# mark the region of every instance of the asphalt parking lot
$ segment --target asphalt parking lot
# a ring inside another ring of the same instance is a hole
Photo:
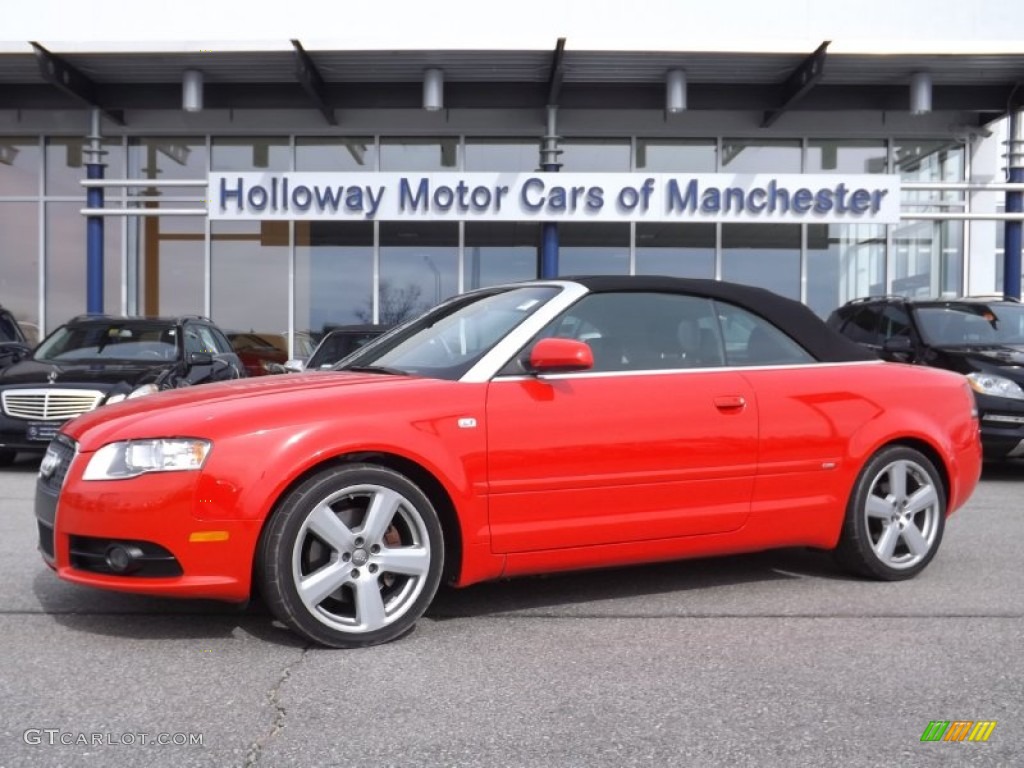
[[[887,585],[847,578],[821,553],[799,550],[502,582],[443,592],[412,635],[390,645],[350,652],[307,647],[255,606],[242,610],[205,602],[160,600],[93,591],[57,581],[36,554],[32,499],[36,462],[22,460],[0,476],[0,768],[19,766],[587,766],[1011,766],[1024,764],[1024,577],[1022,564],[1024,465],[988,470],[971,504],[950,521],[939,556],[917,580]],[[933,721],[996,721],[988,742],[921,742],[924,730]]]

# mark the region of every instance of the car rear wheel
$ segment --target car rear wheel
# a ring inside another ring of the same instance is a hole
[[[443,538],[439,519],[427,496],[405,476],[386,468],[365,464],[328,469],[308,479],[285,497],[264,532],[257,563],[261,593],[275,617],[305,638],[333,648],[360,647],[387,642],[408,632],[428,607],[439,585],[444,555]]]
[[[931,460],[918,450],[904,446],[890,446],[878,452],[865,466],[859,475],[849,502],[841,538],[836,554],[841,564],[857,574],[883,580],[895,581],[911,578],[924,569],[937,552],[942,539],[947,509],[946,495],[939,474]]]

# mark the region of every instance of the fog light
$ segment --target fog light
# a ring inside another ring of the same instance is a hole
[[[143,551],[136,546],[120,544],[113,544],[106,549],[105,562],[112,571],[119,574],[127,574],[138,569],[140,565],[139,561],[143,556]]]

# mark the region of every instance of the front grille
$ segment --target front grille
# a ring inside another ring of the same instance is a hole
[[[50,443],[40,465],[39,480],[40,484],[50,490],[57,491],[61,488],[77,449],[76,442],[62,434],[58,434]]]
[[[104,397],[104,392],[93,390],[46,388],[39,389],[17,389],[5,390],[2,394],[2,405],[4,413],[10,417],[24,419],[63,421],[90,411],[99,406]]]

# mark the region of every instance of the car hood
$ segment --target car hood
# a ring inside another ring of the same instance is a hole
[[[102,389],[124,382],[133,387],[153,380],[171,365],[165,362],[157,364],[117,361],[103,362],[93,361],[50,363],[27,359],[0,371],[0,385],[37,386],[97,386]]]
[[[1024,365],[1024,345],[993,345],[989,346],[969,345],[936,347],[941,353],[958,363],[957,368],[967,372],[980,369],[998,368],[1017,369]],[[1018,371],[1018,377],[1024,378],[1024,371]],[[1010,373],[1016,372],[1010,369]]]
[[[401,376],[326,371],[282,376],[248,378],[156,393],[92,411],[73,420],[63,430],[79,442],[83,451],[94,450],[108,442],[135,438],[184,436],[217,438],[226,435],[290,428],[300,423],[344,418],[346,413],[405,414],[449,398],[457,401],[458,390],[464,393],[466,385],[446,380]]]

